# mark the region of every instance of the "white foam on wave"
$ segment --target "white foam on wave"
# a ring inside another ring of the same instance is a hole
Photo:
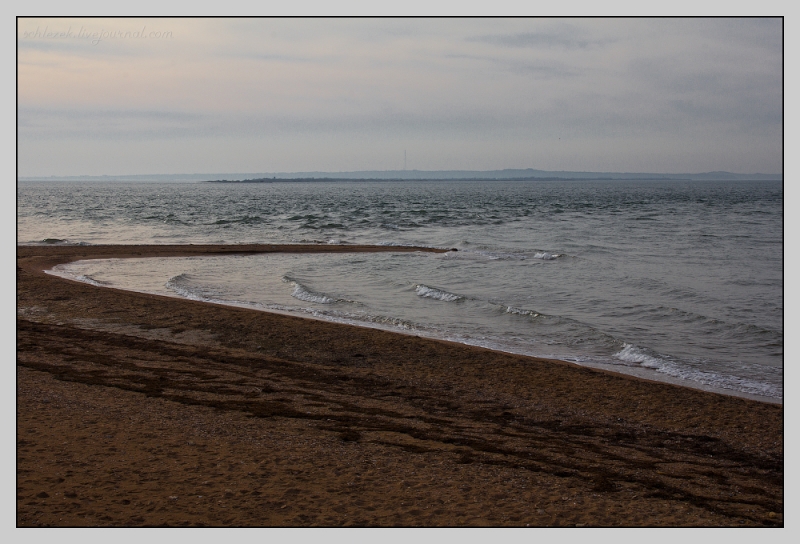
[[[339,323],[378,328],[385,330],[391,330],[418,331],[427,328],[416,323],[398,318],[389,316],[343,312],[335,310],[322,310],[311,308],[297,308],[293,311],[299,311],[310,314],[315,317]]]
[[[529,316],[533,317],[537,317],[541,314],[533,310],[529,310],[517,308],[511,306],[507,306],[505,312],[510,314],[517,315]]]
[[[45,273],[71,280],[77,281],[99,287],[109,287],[109,283],[98,280],[87,274],[79,274],[72,271],[73,265],[76,263],[59,264],[49,270],[45,270]]]
[[[172,277],[165,283],[165,287],[182,297],[187,299],[205,302],[216,302],[211,299],[198,293],[190,288],[187,284],[189,277],[187,274],[182,273]]]
[[[442,290],[434,288],[421,284],[417,284],[415,287],[416,294],[425,298],[431,298],[447,302],[454,302],[463,299],[464,297]]]
[[[679,379],[696,382],[706,386],[738,391],[750,394],[774,398],[783,398],[782,388],[777,385],[753,380],[733,375],[725,375],[712,372],[698,370],[684,364],[680,364],[666,358],[653,355],[634,345],[625,343],[620,351],[612,356],[618,360],[629,365],[640,366]]]
[[[330,297],[322,293],[315,292],[288,276],[285,276],[281,278],[283,282],[288,283],[293,286],[293,290],[291,296],[299,300],[320,304],[330,304],[338,302],[345,302],[341,299]]]
[[[323,304],[330,304],[336,302],[337,300],[322,294],[315,293],[310,291],[300,284],[295,282],[292,282],[294,288],[291,296],[301,301]]]
[[[547,260],[554,260],[562,256],[560,255],[562,254],[552,254],[548,252],[544,251],[546,252],[538,252],[532,257],[536,259]]]
[[[657,358],[648,355],[639,348],[631,344],[625,343],[620,351],[614,354],[614,357],[626,363],[637,363],[648,368],[656,369],[661,367]]]
[[[106,286],[107,283],[100,281],[96,280],[88,275],[79,275],[74,277],[76,280],[96,286]]]
[[[48,245],[71,246],[91,246],[92,244],[88,242],[83,241],[73,242],[69,240],[65,239],[51,238],[44,238],[46,239],[32,241],[23,243],[20,243],[20,245],[43,245],[50,246]]]

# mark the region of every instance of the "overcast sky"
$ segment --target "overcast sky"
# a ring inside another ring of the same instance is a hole
[[[403,169],[405,150],[409,170],[532,168],[551,170],[690,173],[720,170],[744,173],[782,173],[783,32],[781,19],[520,19],[20,19],[18,25],[18,176],[380,170]]]

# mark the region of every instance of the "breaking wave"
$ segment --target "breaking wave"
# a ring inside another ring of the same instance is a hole
[[[96,286],[107,286],[108,284],[104,282],[95,279],[88,275],[79,275],[75,277],[75,279],[82,282]]]
[[[533,310],[529,310],[517,308],[510,306],[506,306],[505,313],[516,315],[528,316],[533,317],[537,317],[541,314]]]
[[[455,302],[463,299],[464,297],[442,290],[434,288],[421,284],[417,284],[415,287],[416,294],[425,298],[431,298],[447,302]]]
[[[192,300],[207,302],[212,302],[212,299],[203,295],[192,288],[189,284],[190,280],[190,276],[183,273],[172,277],[165,283],[165,287],[182,297]]]
[[[283,282],[288,283],[293,286],[293,290],[291,296],[302,301],[320,304],[332,304],[338,302],[353,302],[348,300],[328,296],[328,295],[314,291],[293,279],[287,276],[281,278]]]
[[[782,370],[766,367],[759,365],[758,372],[777,374],[773,377],[773,384],[730,374],[724,375],[719,373],[699,370],[686,364],[679,364],[667,357],[655,354],[631,344],[624,343],[622,349],[613,355],[614,358],[629,366],[641,366],[672,377],[695,382],[703,385],[768,397],[775,398],[783,398],[783,388],[774,381],[778,374],[782,374]]]

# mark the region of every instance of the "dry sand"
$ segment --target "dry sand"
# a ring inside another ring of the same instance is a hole
[[[91,286],[42,273],[55,264],[93,257],[193,255],[274,251],[399,251],[395,248],[362,248],[342,246],[22,246],[17,248],[17,526],[714,526],[783,526],[783,407],[592,370],[562,362],[498,353],[483,349],[375,330]]]

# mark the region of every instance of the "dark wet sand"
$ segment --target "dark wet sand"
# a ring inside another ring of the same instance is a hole
[[[42,270],[62,262],[95,257],[194,255],[272,251],[399,251],[397,247],[307,246],[23,246],[17,248],[17,526],[578,526],[783,526],[783,407],[592,370],[558,361],[532,358],[382,331],[91,286],[44,274]]]

